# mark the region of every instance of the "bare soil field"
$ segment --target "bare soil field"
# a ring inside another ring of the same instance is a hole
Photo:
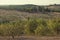
[[[60,40],[60,37],[50,37],[46,36],[42,37],[30,36],[19,36],[21,37],[16,37],[13,39],[11,38],[13,37],[0,37],[0,40],[56,40]]]

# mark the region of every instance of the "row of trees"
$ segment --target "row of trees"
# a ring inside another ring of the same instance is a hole
[[[43,36],[47,35],[47,36],[60,35],[60,19],[30,19],[28,20],[22,20],[24,21],[21,20],[13,22],[9,22],[3,23],[0,24],[0,36],[12,36],[14,39],[14,36],[27,35],[32,35]]]
[[[47,8],[46,8],[43,6],[31,5],[10,5],[6,6],[0,6],[0,9],[12,10],[15,10],[27,12],[49,12],[51,11]]]

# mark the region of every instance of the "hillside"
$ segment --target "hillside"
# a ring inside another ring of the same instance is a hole
[[[41,13],[43,12],[35,13],[23,12],[15,10],[8,10],[0,9],[0,22],[10,21],[19,20],[25,20],[29,18],[34,19],[35,18],[39,18],[48,19],[52,18],[52,19],[56,17],[59,18],[60,17],[60,13],[58,12],[48,12],[45,14]]]
[[[53,11],[60,12],[60,4],[56,4],[52,5],[49,5],[47,8]]]
[[[42,12],[46,11],[49,12],[50,10],[49,9],[45,9],[45,7],[44,6],[36,5],[29,4],[25,5],[6,5],[0,6],[0,9],[12,10],[15,10],[27,12]]]
[[[24,5],[0,5],[0,9],[12,10],[16,10],[26,12],[52,12],[50,11],[55,12],[60,12],[60,5],[57,4],[53,5],[47,5],[49,6],[43,5],[35,5],[31,4],[28,4]]]
[[[38,36],[57,36],[55,35],[60,36],[60,13],[58,12],[49,12],[46,14],[41,13],[43,12],[35,13],[23,12],[15,10],[10,10],[0,9],[0,36],[11,36],[13,39],[15,36],[19,36],[23,35],[24,37],[24,35],[29,36],[27,35],[32,36],[32,35],[35,36],[35,35]],[[58,30],[59,30],[59,31],[58,32]]]

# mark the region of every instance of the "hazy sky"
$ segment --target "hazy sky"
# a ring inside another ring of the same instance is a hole
[[[42,5],[54,4],[60,4],[60,0],[0,0],[0,5],[4,5],[9,4],[7,5],[14,4],[31,4]]]

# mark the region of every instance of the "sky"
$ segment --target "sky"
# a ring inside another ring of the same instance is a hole
[[[0,5],[18,5],[27,4],[31,4],[40,5],[44,5],[55,4],[60,4],[60,0],[0,0]]]

